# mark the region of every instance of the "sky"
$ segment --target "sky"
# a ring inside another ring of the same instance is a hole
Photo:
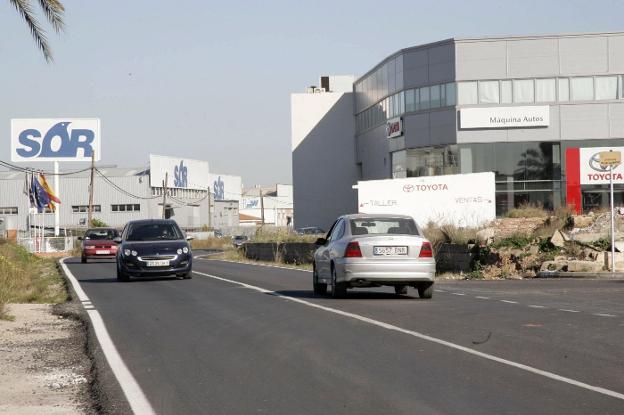
[[[0,138],[0,160],[10,161],[10,119],[19,118],[96,117],[101,118],[102,164],[124,167],[147,167],[150,153],[207,160],[212,172],[241,175],[246,186],[291,183],[290,94],[304,91],[306,86],[318,84],[319,75],[362,75],[385,57],[403,48],[453,37],[546,34],[624,30],[624,2],[617,0],[429,1],[405,0],[230,1],[178,0],[171,2],[148,0],[104,1],[64,0],[66,31],[60,35],[49,33],[55,62],[47,64],[23,22],[8,0],[0,0]],[[80,168],[81,164],[63,162],[61,169]]]

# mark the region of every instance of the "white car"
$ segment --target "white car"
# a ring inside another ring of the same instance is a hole
[[[409,286],[415,287],[418,291],[420,298],[432,298],[436,264],[430,242],[426,239],[412,217],[403,215],[354,214],[342,216],[333,224],[326,237],[316,240],[319,247],[315,252],[313,266],[313,287],[315,295],[324,295],[330,286],[332,298],[344,297],[348,288],[358,287],[393,286],[397,294],[405,295]]]

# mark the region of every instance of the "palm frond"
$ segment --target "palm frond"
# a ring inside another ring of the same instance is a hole
[[[63,19],[64,7],[58,0],[39,0],[39,3],[45,14],[48,20],[56,32],[60,32],[64,30],[64,23]]]
[[[9,0],[11,4],[15,7],[18,12],[26,22],[34,39],[47,62],[53,61],[52,53],[45,32],[41,27],[33,12],[32,6],[29,0]]]

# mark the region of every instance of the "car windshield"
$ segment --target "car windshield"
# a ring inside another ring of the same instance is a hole
[[[413,219],[403,218],[378,218],[370,217],[372,218],[352,219],[350,221],[351,231],[352,235],[375,234],[392,234],[415,235],[419,235],[418,229]]]
[[[85,234],[85,239],[94,240],[111,240],[119,235],[115,229],[96,229],[94,230],[88,230]]]
[[[142,241],[165,240],[172,240],[183,239],[181,232],[175,225],[166,223],[152,223],[148,224],[135,224],[130,226],[127,239],[129,241]]]

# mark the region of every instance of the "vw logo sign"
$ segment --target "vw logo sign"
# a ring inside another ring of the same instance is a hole
[[[589,162],[589,166],[594,170],[600,172],[604,172],[609,171],[611,170],[611,166],[601,164],[600,161],[600,153],[595,153],[590,157]]]
[[[411,184],[407,184],[403,186],[403,191],[407,193],[410,193],[414,191],[415,189],[414,185]]]

